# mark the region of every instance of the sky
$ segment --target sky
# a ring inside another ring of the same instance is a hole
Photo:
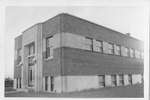
[[[97,24],[102,25],[104,26],[120,32],[124,34],[127,33],[131,33],[131,36],[144,41],[144,36],[149,33],[148,32],[149,17],[148,14],[148,8],[141,6],[122,6],[118,7],[112,6],[114,7],[108,6],[70,6],[66,7],[60,6],[39,6],[33,7],[35,6],[7,6],[5,10],[5,34],[4,41],[5,45],[4,49],[5,53],[4,52],[5,62],[5,77],[13,77],[14,65],[14,38],[22,33],[24,30],[37,23],[42,22],[53,17],[58,14],[63,13],[68,13],[79,17],[88,20]]]

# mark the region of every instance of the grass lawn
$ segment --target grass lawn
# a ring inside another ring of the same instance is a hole
[[[143,86],[144,85],[136,85],[132,86],[121,87],[107,88],[103,88],[95,90],[89,90],[78,92],[66,93],[56,94],[58,93],[53,93],[37,92],[39,93],[32,92],[24,93],[26,92],[12,93],[5,93],[5,97],[66,97],[73,98],[71,97],[76,98],[119,98],[117,97],[124,98],[122,97],[131,98],[142,98],[144,97]]]

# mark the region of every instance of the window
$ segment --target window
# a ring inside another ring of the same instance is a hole
[[[129,48],[123,47],[122,45],[121,50],[121,55],[124,56],[128,57],[129,55]]]
[[[19,82],[20,80],[19,84],[20,82],[19,86],[21,89],[21,78],[19,78]]]
[[[114,51],[115,55],[121,55],[121,47],[118,45],[114,45]]]
[[[17,63],[18,65],[21,61],[21,49],[18,49],[17,52]]]
[[[124,78],[122,73],[120,76],[119,74],[119,84],[120,86],[124,85]]]
[[[141,52],[141,58],[144,59],[144,52]]]
[[[100,52],[102,52],[103,48],[102,47],[102,41],[94,40],[93,41],[93,51]]]
[[[34,58],[36,57],[32,56],[29,56],[28,59],[28,66],[31,66],[35,64]]]
[[[130,57],[133,58],[134,56],[134,50],[130,48]]]
[[[85,40],[85,44],[88,50],[94,51],[93,50],[93,39],[91,38],[86,37]]]
[[[105,42],[103,42],[103,52],[107,54],[113,54],[114,50],[114,48],[113,44]]]
[[[16,88],[20,88],[18,86],[18,78],[16,78]]]
[[[33,55],[35,52],[35,47],[34,43],[32,43],[28,45],[28,51],[29,49],[28,55]]]
[[[132,75],[130,73],[128,76],[128,80],[129,84],[132,84]]]
[[[48,76],[45,76],[45,91],[49,90],[48,89]]]
[[[136,58],[140,58],[140,52],[137,50],[135,50],[135,56]]]
[[[51,91],[54,91],[54,78],[55,77],[51,76]]]
[[[116,75],[111,75],[111,82],[112,86],[116,86],[117,84],[117,82]]]
[[[99,75],[99,83],[100,87],[104,87],[105,85],[105,76],[103,75]]]
[[[47,38],[46,39],[46,58],[50,58],[53,57],[53,51],[54,47],[53,49],[52,38],[53,40],[52,36]]]

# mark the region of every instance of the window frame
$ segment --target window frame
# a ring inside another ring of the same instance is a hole
[[[99,40],[94,39],[94,40],[93,39],[93,51],[96,52],[103,53],[103,41]],[[95,40],[95,42],[101,43],[100,44],[101,46],[94,45],[94,41]],[[100,50],[101,51],[94,50],[94,48],[99,48]]]
[[[139,50],[135,50],[135,58],[140,59],[141,57],[140,51]]]
[[[49,36],[45,38],[46,40],[46,51],[45,56],[46,54],[45,58],[48,59],[52,59],[53,57],[53,52],[51,56],[51,50],[53,50],[53,45],[50,45],[48,46],[49,39],[52,39],[53,37],[54,36]]]
[[[99,81],[99,86],[101,87],[105,87],[105,75],[98,75]],[[102,81],[100,81],[100,77],[102,77]]]
[[[111,75],[111,85],[114,87],[117,86],[117,75],[113,74]],[[114,79],[113,78],[114,78]],[[113,79],[113,80],[112,80]]]
[[[129,49],[130,56],[131,58],[135,58],[135,50],[132,48]],[[132,57],[131,55],[131,51],[133,51]]]
[[[128,82],[131,86],[132,84],[132,74],[128,74]]]
[[[94,51],[93,48],[93,38],[87,37],[85,37],[85,41],[85,45],[89,45],[90,47],[90,49],[89,50],[93,52]],[[87,43],[86,42],[88,40],[90,40],[91,44],[90,45]]]
[[[121,56],[121,45],[118,45],[118,44],[114,44],[114,55]],[[117,47],[119,47],[119,54],[116,54],[116,51],[118,52]],[[115,48],[116,47],[116,48]],[[115,50],[116,49],[116,50]]]
[[[103,53],[106,54],[110,55],[114,55],[114,43],[103,41],[103,45],[102,43],[103,49]],[[112,47],[112,49],[110,49],[110,44]],[[110,52],[111,50],[111,54]],[[107,47],[107,48],[106,49],[106,47]]]
[[[122,74],[117,75],[119,76],[119,86],[123,86],[124,84],[124,75]],[[120,77],[121,75],[121,79]],[[121,83],[121,84],[120,85],[120,83]]]
[[[28,56],[31,56],[35,54],[35,43],[33,42],[29,44],[28,47]],[[33,46],[33,52],[31,54],[31,50]]]

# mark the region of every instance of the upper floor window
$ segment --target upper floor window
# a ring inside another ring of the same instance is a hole
[[[28,51],[29,49],[28,55],[33,55],[35,52],[35,45],[36,44],[32,43],[28,45]]]
[[[53,49],[52,38],[53,40],[52,36],[47,38],[46,39],[46,58],[54,57],[53,56]]]
[[[114,51],[115,55],[121,55],[121,47],[118,45],[114,45]]]
[[[93,41],[93,51],[100,52],[102,52],[103,48],[102,47],[102,41],[94,40]]]
[[[122,57],[123,56],[129,56],[129,48],[123,47],[122,45],[121,50]]]
[[[107,42],[103,42],[103,52],[107,54],[113,54],[114,50],[114,48],[113,44]]]
[[[141,52],[141,58],[144,59],[144,52]]]
[[[130,57],[133,58],[134,56],[134,50],[132,49],[130,49]]]
[[[140,52],[137,50],[135,50],[135,56],[136,58],[140,58]]]
[[[85,45],[87,49],[93,51],[93,39],[88,37],[86,37],[85,40]]]
[[[17,63],[18,65],[21,61],[21,49],[18,49],[17,52]]]

